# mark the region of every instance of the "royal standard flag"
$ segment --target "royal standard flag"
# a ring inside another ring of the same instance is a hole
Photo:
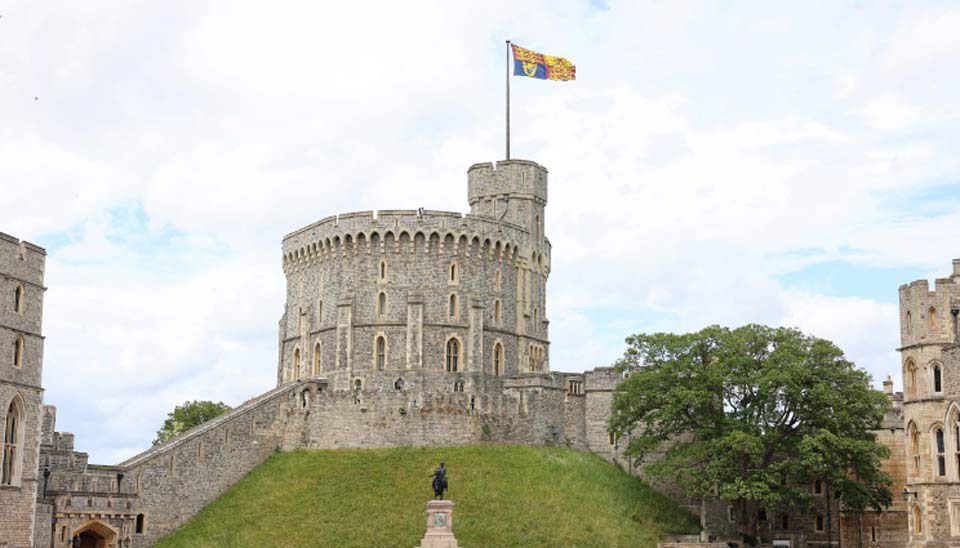
[[[575,79],[576,68],[570,61],[564,58],[545,55],[511,44],[514,61],[514,76],[524,76],[541,79],[566,81]]]

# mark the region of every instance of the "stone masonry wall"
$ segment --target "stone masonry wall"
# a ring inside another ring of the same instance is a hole
[[[43,338],[41,331],[44,286],[45,250],[34,245],[0,233],[0,447],[3,447],[5,426],[12,403],[19,417],[15,439],[17,447],[10,484],[0,484],[0,546],[7,548],[24,548],[32,546],[36,511],[42,394],[41,384],[43,351]],[[0,466],[4,457],[0,451]]]
[[[206,505],[214,500],[256,466],[262,463],[283,444],[287,420],[294,412],[296,386],[286,386],[269,392],[244,404],[168,443],[150,450],[119,465],[138,496],[140,510],[144,515],[144,533],[131,535],[132,548],[145,548],[184,523]]]

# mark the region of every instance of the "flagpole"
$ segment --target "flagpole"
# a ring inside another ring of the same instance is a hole
[[[511,41],[506,39],[506,119],[506,159],[510,160],[510,52]]]

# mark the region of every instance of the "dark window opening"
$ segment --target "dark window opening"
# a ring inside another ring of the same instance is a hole
[[[144,514],[138,514],[136,518],[135,530],[136,534],[143,534],[144,530]]]
[[[942,377],[941,370],[940,366],[935,366],[933,370],[934,382],[934,391],[938,393],[942,392]]]

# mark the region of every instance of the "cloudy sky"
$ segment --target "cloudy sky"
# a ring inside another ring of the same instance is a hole
[[[897,286],[915,279],[949,275],[960,226],[960,6],[950,2],[818,2],[774,3],[589,1],[438,3],[123,1],[62,2],[3,0],[0,14],[0,230],[47,247],[45,399],[59,408],[58,428],[77,433],[77,445],[97,462],[111,463],[147,448],[169,409],[187,399],[220,399],[234,406],[275,383],[277,324],[284,306],[280,246],[283,234],[331,214],[366,209],[426,208],[466,211],[466,167],[503,157],[505,39],[576,63],[577,82],[513,79],[513,156],[538,161],[551,171],[546,231],[554,246],[549,293],[553,370],[575,371],[608,365],[622,353],[624,336],[640,331],[691,331],[712,323],[790,325],[835,341],[879,382],[890,373],[899,386]]]

